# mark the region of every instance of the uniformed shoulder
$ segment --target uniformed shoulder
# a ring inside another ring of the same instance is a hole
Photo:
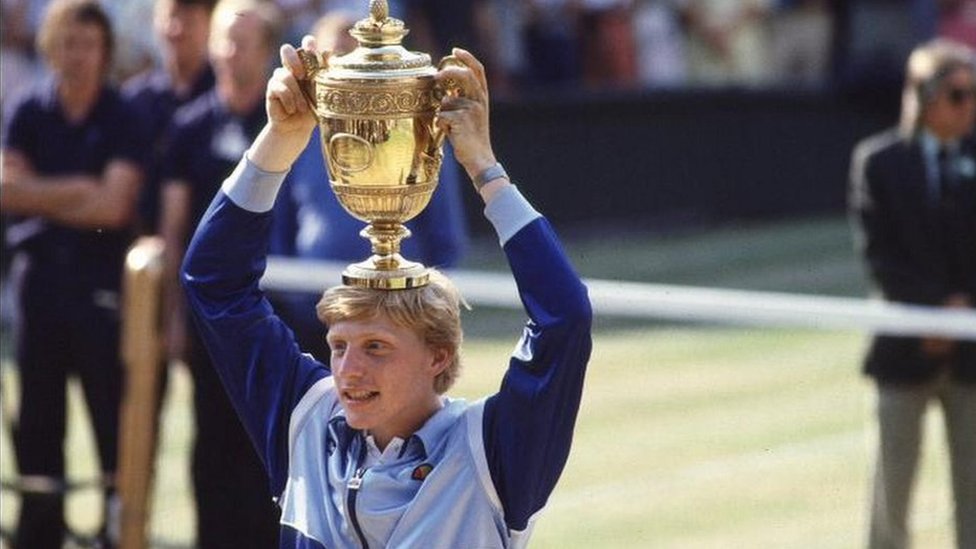
[[[10,147],[27,146],[22,140],[26,135],[43,135],[48,127],[57,122],[59,109],[55,89],[50,79],[46,79],[17,92],[4,103],[0,125],[0,141],[4,147]]]
[[[104,124],[121,125],[118,131],[140,131],[141,127],[136,121],[139,119],[138,110],[132,102],[124,99],[120,91],[112,86],[104,86],[92,119]]]
[[[144,97],[157,95],[166,92],[170,89],[170,80],[167,73],[163,70],[156,70],[142,73],[134,76],[127,80],[121,87],[121,92],[124,97],[128,99],[138,99]]]
[[[123,99],[121,91],[117,88],[110,86],[106,86],[103,91],[103,97],[105,101],[115,109],[126,110],[130,108],[130,103]]]
[[[54,97],[54,91],[50,85],[43,84],[39,84],[28,87],[9,99],[7,113],[20,113],[37,112],[45,110],[51,110],[56,104]]]
[[[854,153],[854,159],[862,161],[866,161],[867,159],[881,157],[889,155],[903,149],[906,143],[905,138],[896,127],[870,136],[862,140],[855,146]]]
[[[177,109],[174,114],[173,123],[175,127],[188,129],[204,125],[208,125],[214,115],[219,104],[215,91],[211,90]]]

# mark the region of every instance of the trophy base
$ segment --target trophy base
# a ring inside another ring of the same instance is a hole
[[[398,290],[416,288],[427,285],[429,278],[428,269],[422,264],[405,260],[397,254],[394,258],[382,258],[376,255],[365,261],[348,265],[342,274],[342,283],[347,286],[386,290]]]

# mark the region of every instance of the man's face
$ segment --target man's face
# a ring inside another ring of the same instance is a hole
[[[347,420],[352,428],[368,430],[380,445],[384,445],[394,436],[406,438],[418,429],[439,407],[439,397],[434,390],[434,378],[448,366],[449,353],[445,350],[431,349],[412,329],[397,325],[383,314],[369,319],[340,321],[330,326],[327,339],[332,350],[331,367],[341,403],[346,413]]]
[[[174,0],[160,0],[155,15],[156,32],[165,42],[169,50],[169,54],[179,63],[192,63],[206,58],[210,27],[210,12],[204,5],[186,5],[178,3]]]
[[[258,17],[252,13],[236,14],[226,12],[214,24],[210,44],[210,53],[218,83],[233,82],[238,88],[249,88],[255,86],[263,86],[267,76],[271,52],[265,41],[265,32],[262,24]]]
[[[94,79],[100,82],[108,71],[108,59],[106,47],[106,37],[101,27],[94,23],[74,21],[70,21],[56,38],[50,53],[51,68],[64,84],[77,85],[90,82]]]
[[[925,117],[926,126],[935,134],[945,139],[956,139],[969,133],[976,122],[976,74],[964,68],[959,68],[947,76],[934,97],[927,106]]]

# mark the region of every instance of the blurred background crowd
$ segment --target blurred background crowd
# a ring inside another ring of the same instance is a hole
[[[945,36],[976,46],[976,0],[393,0],[390,10],[413,30],[407,46],[441,56],[453,45],[466,47],[488,61],[496,97],[558,88],[591,90],[733,86],[760,87],[800,86],[869,89],[900,84],[903,61],[913,45],[935,36]],[[2,0],[2,61],[4,98],[26,85],[43,70],[34,50],[34,36],[48,0]],[[116,22],[120,37],[114,76],[119,82],[159,64],[161,50],[152,29],[152,0],[108,0],[104,2]],[[356,18],[365,14],[366,0],[275,0],[287,18],[287,40],[297,42],[323,13],[347,10]]]

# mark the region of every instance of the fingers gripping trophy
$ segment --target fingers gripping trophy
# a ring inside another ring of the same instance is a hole
[[[297,51],[308,76],[303,89],[320,127],[322,151],[330,174],[330,185],[344,209],[354,217],[369,224],[359,233],[371,242],[373,256],[363,261],[349,265],[343,273],[343,284],[388,290],[418,287],[427,284],[428,274],[425,265],[403,258],[399,253],[401,240],[410,236],[410,231],[402,224],[418,215],[427,206],[437,185],[442,159],[443,132],[436,127],[435,119],[444,94],[461,94],[461,88],[449,81],[442,85],[434,81],[437,70],[428,54],[408,51],[400,43],[409,31],[402,21],[390,17],[387,0],[370,0],[370,16],[358,22],[350,32],[360,45],[347,55],[320,60],[314,53],[304,49]],[[438,65],[460,64],[451,56],[447,56]]]

